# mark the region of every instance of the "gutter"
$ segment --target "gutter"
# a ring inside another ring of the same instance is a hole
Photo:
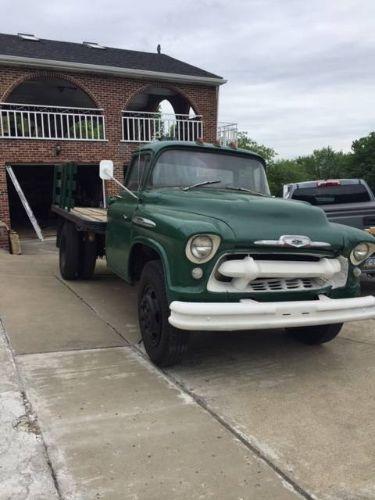
[[[226,83],[227,80],[220,78],[194,76],[179,74],[154,71],[115,67],[110,66],[71,62],[45,59],[31,58],[19,56],[4,55],[0,55],[0,65],[23,66],[31,68],[40,68],[49,70],[70,71],[84,73],[94,73],[111,75],[121,77],[148,79],[155,79],[165,81],[184,83],[191,83],[202,84],[212,86],[218,86]]]

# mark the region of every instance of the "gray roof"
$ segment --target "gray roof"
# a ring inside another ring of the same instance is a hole
[[[104,49],[92,48],[83,44],[43,39],[36,41],[25,40],[17,35],[0,34],[0,62],[4,64],[7,62],[25,65],[29,62],[33,66],[38,66],[37,60],[43,68],[48,63],[52,67],[55,61],[57,67],[84,69],[94,71],[101,67],[105,73],[104,67],[110,72],[121,74],[122,70],[145,76],[158,73],[166,76],[170,75],[170,79],[175,80],[174,76],[185,76],[187,81],[196,81],[205,80],[209,83],[217,85],[226,82],[221,77],[161,53],[153,53],[107,47]]]

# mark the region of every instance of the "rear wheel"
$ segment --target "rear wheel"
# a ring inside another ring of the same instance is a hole
[[[325,343],[330,341],[334,339],[340,332],[344,324],[340,323],[340,324],[321,325],[315,326],[311,326],[292,328],[288,328],[287,330],[293,338],[305,344],[312,345],[316,345]]]
[[[138,299],[138,311],[139,323],[144,344],[147,353],[153,362],[159,366],[169,366],[178,363],[182,358],[187,349],[189,337],[189,333],[175,328],[168,323],[169,311],[169,306],[166,295],[164,274],[163,267],[160,261],[151,261],[146,264],[143,270],[139,286]]]
[[[67,280],[73,280],[78,279],[80,262],[80,236],[74,225],[70,222],[66,221],[63,226],[60,237],[59,252],[59,264],[61,276]]]
[[[97,240],[95,236],[87,233],[83,235],[81,241],[80,254],[79,277],[83,279],[90,279],[94,272],[96,263],[97,255]]]

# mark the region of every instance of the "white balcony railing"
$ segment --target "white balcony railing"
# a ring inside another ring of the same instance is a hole
[[[41,139],[64,140],[95,141],[105,141],[105,121],[101,109],[48,106],[42,106],[23,104],[0,103],[0,138],[5,139]]]
[[[125,142],[131,142],[144,143],[159,139],[168,139],[180,141],[194,141],[199,138],[203,138],[203,122],[200,116],[191,117],[188,115],[176,114],[166,114],[132,111],[124,111],[122,119],[122,140]]]
[[[217,139],[222,146],[227,146],[232,143],[237,145],[238,133],[238,127],[237,123],[219,123],[217,130]]]

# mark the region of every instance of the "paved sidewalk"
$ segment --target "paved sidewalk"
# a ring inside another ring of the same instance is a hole
[[[301,497],[290,481],[286,480],[234,433],[148,361],[136,346],[139,336],[133,309],[134,292],[108,273],[100,265],[95,282],[82,284],[88,294],[95,290],[91,306],[57,276],[56,252],[33,252],[15,257],[0,252],[0,313],[12,345],[21,381],[17,382],[17,372],[4,342],[2,368],[10,381],[4,385],[3,418],[0,427],[6,445],[2,450],[3,471],[0,475],[0,499],[57,499],[53,476],[61,499],[120,499],[158,500],[193,499],[291,499]],[[25,388],[24,402],[21,396],[20,382]],[[116,296],[119,300],[116,308],[112,308]],[[121,322],[119,313],[125,314],[126,320]],[[105,290],[110,283],[110,296]]]
[[[5,499],[44,498],[35,494],[28,497],[28,487],[37,489],[43,481],[54,486],[50,475],[52,470],[61,499],[220,499],[277,499],[302,497],[329,500],[375,500],[375,393],[375,320],[348,324],[336,340],[323,346],[304,346],[293,341],[281,331],[193,334],[190,350],[182,364],[161,372],[143,355],[136,315],[136,291],[106,270],[103,262],[99,261],[94,280],[88,281],[64,282],[58,275],[57,257],[53,242],[26,245],[24,255],[15,257],[0,252],[0,314],[10,340],[25,392],[24,400],[8,350],[0,368],[8,415],[1,429],[10,443],[26,439],[25,456],[12,447],[4,448],[2,457],[7,473],[0,472],[0,500],[2,491],[10,493]],[[366,283],[364,293],[375,293],[375,283]],[[29,408],[29,402],[37,416],[36,426]],[[23,429],[38,431],[39,425],[41,436]]]
[[[18,375],[11,352],[8,346],[4,330],[0,321],[0,500],[44,499],[49,500],[57,499],[58,496],[47,460],[43,441],[39,431],[38,423],[19,382]]]

